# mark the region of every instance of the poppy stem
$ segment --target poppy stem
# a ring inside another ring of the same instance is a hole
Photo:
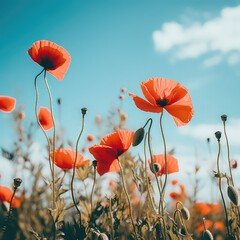
[[[227,232],[229,236],[230,234],[230,232],[228,222],[229,222],[228,217],[226,205],[223,194],[222,189],[221,181],[222,179],[220,170],[220,166],[219,162],[220,158],[221,147],[220,143],[220,139],[217,139],[218,143],[218,147],[217,162],[217,168],[219,181],[218,182],[220,193],[224,207],[225,215],[226,220],[225,218],[227,228]]]
[[[150,157],[151,163],[150,167],[154,174],[156,180],[159,193],[160,198],[159,200],[158,213],[160,216],[161,208],[161,204],[163,204],[162,200],[161,202],[162,197],[161,188],[159,183],[158,178],[156,171],[154,167],[153,155],[152,153],[151,142],[151,138],[150,133],[152,125],[152,120],[151,118],[147,121],[150,121],[150,123],[148,131],[148,145]]]
[[[150,201],[152,208],[154,211],[155,213],[155,208],[153,202],[150,192],[149,185],[150,185],[149,182],[147,168],[147,163],[146,148],[146,144],[148,133],[147,133],[144,138],[144,150],[145,166],[145,172],[147,184],[147,191]]]
[[[93,197],[94,189],[96,181],[96,166],[97,165],[93,164],[94,170],[94,175],[93,184],[90,197],[91,209],[91,213],[92,215],[93,207]]]
[[[164,147],[164,151],[165,167],[165,177],[162,189],[162,196],[161,201],[163,202],[164,200],[165,191],[167,182],[168,174],[168,165],[166,147],[166,142],[163,129],[162,123],[163,113],[164,112],[163,110],[160,116],[160,127],[163,143]],[[164,212],[164,209],[162,209],[162,212]],[[163,208],[163,203],[162,205]]]
[[[230,149],[227,135],[226,130],[226,121],[223,121],[224,130],[225,140],[226,138],[227,150],[228,162],[230,175],[231,179],[231,183],[234,187],[234,183],[232,173],[231,167],[230,154]]]
[[[74,163],[73,168],[73,172],[70,186],[71,188],[71,193],[73,202],[76,209],[78,213],[79,217],[80,225],[82,225],[82,222],[81,213],[77,205],[74,195],[73,182],[74,184],[75,170],[76,165],[78,150],[78,145],[84,129],[84,120],[85,114],[82,114],[82,125],[81,130],[78,137],[76,142],[75,155]]]
[[[112,239],[114,240],[115,237],[114,234],[115,236],[114,231],[114,223],[112,222],[114,222],[113,218],[112,209],[112,199],[110,196],[109,203],[109,211],[111,222],[111,231]]]
[[[129,213],[131,221],[134,231],[134,233],[137,240],[138,238],[137,233],[133,218],[132,212],[132,208],[129,195],[128,194],[126,186],[124,179],[123,169],[121,164],[119,158],[117,158],[120,170],[120,173],[123,187],[128,203],[128,205],[130,213],[130,215]]]
[[[56,139],[56,129],[55,120],[53,115],[53,111],[52,96],[48,83],[46,75],[46,69],[44,72],[44,80],[47,90],[49,96],[50,110],[52,118],[53,124],[53,134],[52,151],[52,161],[53,159],[52,168],[52,199],[53,209],[57,208],[56,207],[55,190],[55,167],[54,163],[55,161],[55,157]],[[50,157],[49,160],[50,162]]]

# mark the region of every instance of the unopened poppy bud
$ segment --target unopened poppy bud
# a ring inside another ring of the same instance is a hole
[[[151,166],[151,171],[154,173],[156,173],[160,171],[161,167],[162,166],[158,163],[154,163],[152,167]]]
[[[97,165],[97,161],[95,160],[94,159],[92,163],[93,167],[96,167]]]
[[[190,213],[188,209],[189,208],[183,207],[181,210],[181,212],[183,219],[188,220],[190,219]]]
[[[136,146],[140,144],[142,141],[144,137],[145,133],[145,132],[144,128],[139,128],[134,134],[133,140],[132,142],[132,146]]]
[[[236,169],[237,167],[237,163],[238,165],[237,160],[234,159],[234,161],[233,159],[231,165],[233,169]]]
[[[57,101],[58,105],[61,105],[61,98],[58,98]]]
[[[87,107],[86,109],[85,107],[81,109],[81,110],[83,117],[86,113],[87,111]]]
[[[227,189],[227,193],[229,198],[234,205],[239,206],[239,194],[238,190],[234,187],[230,185],[229,185]]]
[[[214,239],[212,234],[209,230],[205,230],[203,234],[203,239],[206,240],[213,240]]]
[[[210,138],[207,138],[207,143],[210,143]]]
[[[14,178],[13,182],[14,188],[18,188],[21,184],[22,183],[22,179],[18,178]]]
[[[224,122],[228,121],[227,120],[227,114],[226,116],[225,114],[221,116],[221,120]]]
[[[108,236],[104,233],[102,233],[98,236],[98,240],[109,240]]]
[[[215,136],[217,139],[219,141],[221,137],[221,133],[222,132],[219,131],[215,132]]]

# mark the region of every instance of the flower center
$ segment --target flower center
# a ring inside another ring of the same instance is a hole
[[[48,69],[53,70],[55,68],[54,61],[53,63],[52,59],[47,58],[43,58],[40,63],[40,65],[46,69],[46,70],[50,70]]]
[[[163,99],[156,100],[156,104],[160,106],[161,107],[165,107],[168,103],[168,99],[165,98]]]

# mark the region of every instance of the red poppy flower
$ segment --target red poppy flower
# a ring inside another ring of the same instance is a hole
[[[39,114],[38,112],[38,117],[39,121],[42,126],[44,130],[50,130],[53,126],[53,121],[51,113],[48,109],[49,108],[44,107],[40,107]]]
[[[68,52],[62,47],[52,42],[44,40],[42,40],[34,43],[30,49],[28,51],[29,54],[32,59],[41,66],[48,72],[54,76],[59,80],[62,80],[70,64],[71,58]]]
[[[101,141],[99,145],[96,145],[89,147],[89,151],[94,157],[97,161],[97,170],[100,175],[102,175],[108,172],[114,172],[119,171],[119,166],[117,160],[118,156],[119,156],[128,150],[132,143],[134,132],[127,130],[117,130],[111,134],[104,137]]]
[[[54,155],[55,161],[54,160],[55,165],[64,170],[71,169],[73,168],[75,159],[76,152],[71,150],[62,149],[58,149],[56,150]],[[78,168],[84,165],[90,161],[91,160],[84,160],[83,154],[77,153],[77,158],[75,167]],[[53,158],[53,152],[50,153],[51,158]]]
[[[4,112],[12,112],[10,111],[14,110],[16,102],[16,99],[8,96],[0,96],[0,110]]]
[[[219,211],[221,209],[221,205],[217,203],[210,203],[198,202],[194,204],[194,208],[203,216],[205,216],[211,213],[215,213]]]
[[[178,160],[172,156],[168,154],[166,154],[167,159],[168,167],[167,173],[169,174],[174,173],[179,171]],[[166,174],[165,163],[165,159],[164,154],[160,154],[158,155],[153,155],[153,161],[154,163],[158,163],[160,165],[160,169],[157,173],[157,175],[161,176],[162,174]],[[150,165],[150,160],[149,163]]]
[[[173,118],[177,126],[181,126],[187,124],[191,119],[193,115],[193,108],[191,99],[187,89],[179,83],[172,80],[167,79],[163,78],[153,78],[141,83],[141,88],[144,95],[147,101],[139,97],[134,94],[130,93],[129,94],[133,99],[135,103],[138,108],[144,111],[156,113],[160,113],[165,109]]]
[[[0,186],[0,201],[5,202],[6,202],[10,203],[12,195],[13,195],[13,191],[9,188],[5,186]],[[12,207],[15,208],[19,208],[20,206],[20,201],[14,197],[12,201]]]

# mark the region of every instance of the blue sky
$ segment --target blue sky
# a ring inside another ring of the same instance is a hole
[[[62,46],[70,53],[72,59],[68,72],[61,83],[48,74],[48,79],[54,98],[62,97],[62,121],[68,136],[74,142],[76,138],[80,127],[80,108],[86,106],[89,110],[86,119],[86,133],[95,133],[94,119],[97,114],[106,116],[112,106],[121,106],[128,116],[128,128],[134,130],[143,125],[149,116],[154,118],[153,136],[155,153],[162,153],[161,139],[158,126],[159,116],[139,111],[127,95],[121,104],[118,97],[121,88],[125,87],[128,91],[141,95],[139,83],[153,77],[163,77],[176,80],[188,88],[194,104],[195,114],[191,122],[185,127],[177,128],[170,117],[165,115],[164,124],[169,149],[174,146],[181,165],[185,169],[185,162],[192,166],[196,161],[209,165],[207,153],[206,138],[211,136],[213,148],[216,144],[213,135],[215,131],[221,128],[220,115],[224,113],[229,116],[229,131],[233,157],[239,158],[240,137],[235,133],[240,132],[239,104],[240,100],[240,25],[240,1],[182,1],[128,0],[48,1],[22,1],[14,3],[5,0],[1,2],[0,19],[0,26],[1,82],[0,95],[9,95],[17,98],[17,106],[25,105],[26,121],[34,121],[34,107],[35,95],[33,83],[35,75],[41,71],[41,67],[34,63],[28,55],[27,51],[35,41],[43,39],[52,41]],[[10,115],[0,113],[0,145],[9,148],[14,136]],[[46,105],[46,93],[44,86],[40,84],[41,104]]]

